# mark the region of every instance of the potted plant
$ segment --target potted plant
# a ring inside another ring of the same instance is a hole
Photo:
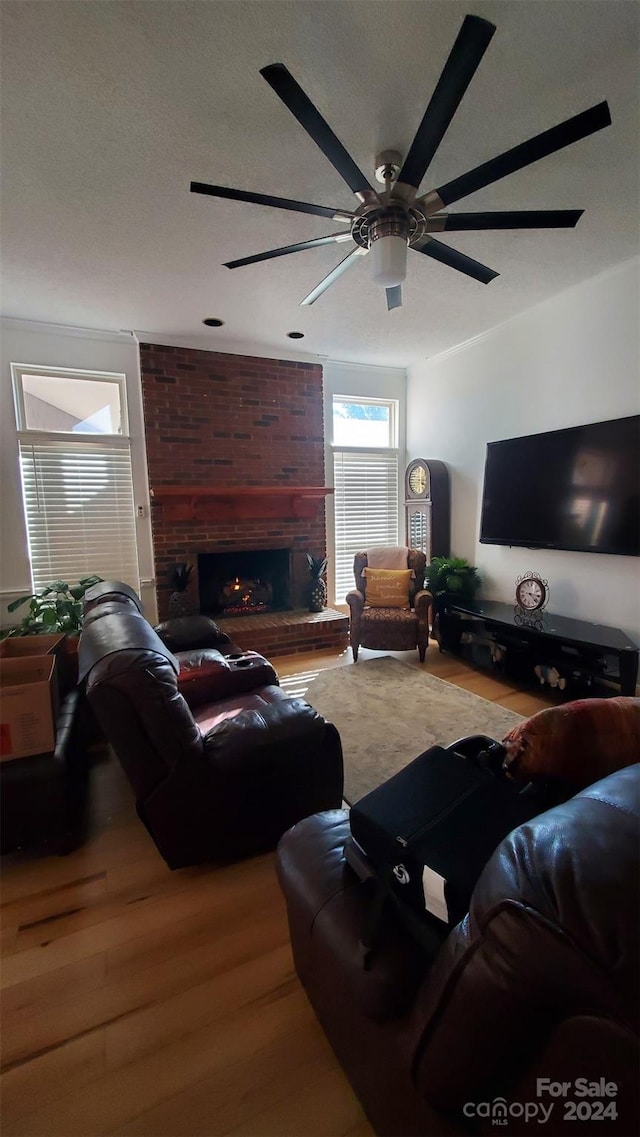
[[[472,599],[481,583],[481,578],[476,567],[472,566],[465,558],[450,556],[440,556],[432,559],[425,572],[425,586],[433,595],[437,605],[438,598],[446,594],[454,595],[459,599]]]
[[[19,624],[0,632],[0,639],[31,636],[53,636],[57,633],[66,637],[61,642],[58,660],[60,694],[64,694],[77,683],[78,671],[77,649],[82,624],[84,596],[88,589],[102,581],[102,577],[94,575],[82,579],[74,586],[60,580],[56,581],[37,592],[20,597],[7,606],[7,610],[12,613],[28,603],[28,609]]]
[[[81,631],[84,595],[88,589],[103,579],[95,574],[81,579],[75,587],[61,580],[56,581],[39,591],[19,598],[8,605],[7,610],[12,613],[28,603],[28,612],[23,617],[20,623],[2,632],[2,638],[18,636],[59,633],[77,637]]]

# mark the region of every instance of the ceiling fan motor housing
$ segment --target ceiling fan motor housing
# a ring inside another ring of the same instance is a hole
[[[375,177],[377,181],[385,185],[396,180],[401,169],[403,160],[401,152],[394,150],[385,150],[376,157],[375,164]]]

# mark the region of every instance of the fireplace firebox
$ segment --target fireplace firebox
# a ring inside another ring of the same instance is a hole
[[[219,553],[202,553],[197,556],[200,611],[204,614],[212,616],[239,616],[267,612],[291,610],[291,549],[280,549],[228,551]]]

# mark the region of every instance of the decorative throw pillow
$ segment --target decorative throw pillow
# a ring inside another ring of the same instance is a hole
[[[574,791],[585,788],[609,774],[640,761],[640,698],[619,696],[610,698],[593,698],[573,701],[560,706],[546,708],[512,728],[502,740],[506,750],[505,767],[509,776],[524,782],[534,779],[556,779],[570,784]]]
[[[373,607],[382,607],[409,608],[409,591],[412,569],[396,570],[372,569],[366,566],[364,573],[366,580],[366,602]]]

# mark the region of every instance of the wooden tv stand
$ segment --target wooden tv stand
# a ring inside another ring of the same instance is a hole
[[[441,651],[459,653],[463,642],[479,641],[504,649],[505,665],[515,661],[533,676],[533,669],[537,664],[556,668],[561,676],[582,678],[588,681],[599,678],[619,685],[621,695],[634,696],[637,683],[639,648],[619,629],[544,612],[524,616],[516,606],[493,601],[465,601],[439,597],[437,605]]]

